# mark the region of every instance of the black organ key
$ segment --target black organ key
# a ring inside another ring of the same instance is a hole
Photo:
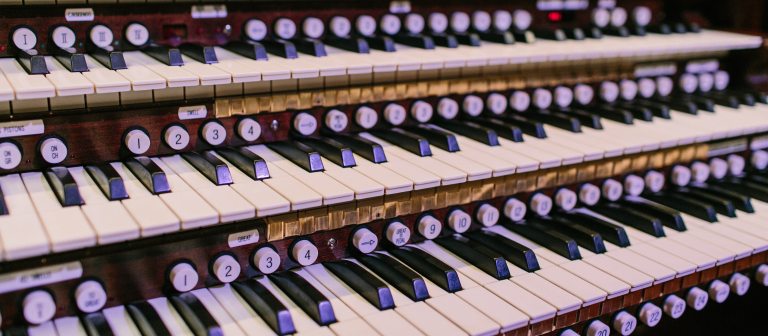
[[[324,171],[321,154],[312,148],[301,143],[288,141],[283,141],[281,142],[275,142],[267,144],[269,148],[277,152],[298,166],[310,172]]]
[[[467,137],[478,142],[491,146],[499,146],[498,136],[495,130],[491,128],[485,127],[477,123],[470,121],[439,120],[434,122],[437,126],[450,131]]]
[[[414,301],[422,301],[430,298],[425,282],[421,276],[390,256],[378,253],[371,253],[373,254],[361,255],[357,257],[359,261],[378,276]]]
[[[370,133],[407,151],[422,157],[427,156],[431,156],[432,154],[429,141],[425,138],[413,133],[398,128],[394,128],[389,130],[372,130]]]
[[[335,140],[348,146],[353,150],[355,154],[359,155],[368,160],[374,163],[382,163],[387,161],[387,159],[383,148],[381,145],[362,137],[354,135],[337,134],[333,136]]]
[[[482,40],[497,43],[510,45],[516,43],[515,38],[513,34],[509,32],[505,31],[498,31],[493,29],[483,32],[477,32],[477,34]]]
[[[331,138],[322,137],[304,138],[297,140],[297,141],[315,149],[325,158],[334,163],[342,167],[352,167],[356,166],[354,155],[354,153],[350,147]]]
[[[9,214],[9,210],[7,205],[5,199],[2,189],[0,187],[0,216]]]
[[[88,70],[84,54],[77,52],[75,47],[77,43],[75,31],[73,29],[65,25],[56,25],[51,28],[47,45],[48,51],[53,56],[66,68],[72,72],[84,72]]]
[[[284,58],[289,59],[293,59],[298,58],[298,53],[297,48],[294,43],[290,41],[280,40],[266,40],[258,42],[262,44],[268,53]]]
[[[83,205],[84,201],[79,192],[78,187],[74,179],[66,167],[51,167],[46,169],[44,174],[52,190],[63,207],[69,206]]]
[[[685,197],[704,203],[710,204],[714,208],[717,213],[728,217],[735,218],[736,216],[736,208],[730,200],[706,193],[700,190],[685,188],[679,188],[673,192],[683,197]]]
[[[487,247],[503,255],[506,260],[528,272],[533,272],[540,269],[538,260],[533,250],[514,241],[508,239],[493,232],[480,230],[467,234],[470,239]]]
[[[626,232],[623,227],[611,223],[596,217],[580,212],[559,212],[551,215],[554,220],[566,219],[594,230],[599,233],[604,240],[620,247],[625,247],[630,246],[630,241]]]
[[[618,107],[631,113],[635,119],[646,121],[652,121],[654,114],[649,108],[642,106],[637,105],[633,102],[629,102],[622,101],[614,104]]]
[[[253,41],[231,41],[226,44],[222,47],[232,52],[250,59],[259,61],[260,60],[268,60],[267,48],[263,44],[259,42]]]
[[[184,64],[181,52],[179,49],[156,45],[149,45],[141,50],[148,55],[166,65],[171,66],[183,66]]]
[[[396,52],[395,42],[391,37],[387,36],[362,36],[366,41],[370,48],[371,48],[387,52]]]
[[[454,235],[433,240],[439,245],[455,254],[469,263],[477,267],[488,275],[500,280],[510,278],[510,272],[503,256],[499,253],[483,246],[479,244],[473,244],[468,238],[457,235]]]
[[[658,238],[666,236],[664,231],[662,222],[657,218],[639,211],[624,207],[621,207],[616,204],[600,204],[599,204],[590,208],[592,210],[601,215],[625,225],[630,226],[643,232]]]
[[[619,37],[628,37],[630,36],[630,32],[628,28],[623,26],[618,27],[610,26],[602,29],[603,33],[606,35],[614,36]]]
[[[270,291],[255,279],[249,279],[242,282],[233,282],[232,286],[246,302],[277,334],[282,335],[295,333],[296,331],[290,312]]]
[[[403,33],[401,34],[397,34],[392,36],[395,42],[405,45],[423,49],[435,49],[436,44],[433,39],[429,36],[418,34]]]
[[[406,246],[394,249],[388,251],[388,252],[429,280],[447,292],[452,293],[461,290],[462,288],[457,271],[421,249]]]
[[[378,309],[383,310],[391,309],[396,306],[388,285],[380,280],[363,268],[353,262],[345,260],[331,262],[326,262],[322,264],[356,292]]]
[[[171,191],[165,172],[152,160],[147,157],[142,156],[138,157],[130,158],[123,163],[141,182],[151,193],[156,194],[166,193]]]
[[[700,219],[713,223],[718,221],[714,207],[709,204],[678,196],[678,195],[663,193],[665,194],[651,194],[643,195],[643,197],[655,202],[660,203],[667,206],[689,214]]]
[[[633,101],[624,104],[630,104],[639,105],[647,108],[652,112],[653,116],[666,119],[671,119],[670,107],[668,105],[647,100],[643,99],[637,99]]]
[[[179,46],[179,50],[185,55],[195,60],[204,64],[213,64],[218,63],[218,59],[215,50],[214,46],[204,46],[196,44],[188,43],[184,43]]]
[[[84,329],[89,336],[110,336],[114,334],[111,328],[104,315],[100,312],[94,312],[81,316],[81,321]]]
[[[458,39],[453,35],[442,33],[431,33],[431,37],[436,46],[439,46],[449,48],[457,48],[459,44]]]
[[[738,108],[740,104],[739,99],[735,96],[718,92],[710,92],[705,94],[699,94],[698,96],[705,99],[708,99],[714,102],[715,104],[732,108]]]
[[[548,137],[544,128],[544,124],[540,122],[530,120],[522,116],[515,114],[510,115],[506,115],[498,116],[494,117],[506,123],[513,125],[520,128],[523,133],[533,136],[537,138],[542,139]]]
[[[667,23],[658,23],[660,24],[650,25],[646,27],[647,31],[653,33],[667,35],[672,33],[672,29],[670,25]]]
[[[99,188],[109,200],[120,200],[129,198],[122,178],[112,165],[108,164],[100,164],[96,165],[89,165],[85,167],[86,170],[99,187]]]
[[[572,28],[568,28],[564,29],[565,34],[568,39],[577,40],[584,40],[587,36],[587,34],[582,28],[576,27]]]
[[[602,117],[603,118],[615,121],[621,123],[630,125],[633,124],[634,117],[632,112],[619,108],[613,106],[605,105],[594,105],[586,108],[585,109]]]
[[[515,142],[524,142],[523,133],[524,133],[521,128],[515,125],[510,124],[500,120],[491,118],[485,119],[477,118],[475,119],[471,119],[471,123],[473,123],[483,127],[486,127],[492,130],[499,136],[508,140]],[[466,121],[460,121],[459,125],[463,124]],[[541,131],[544,132],[543,128]]]
[[[214,318],[207,310],[200,300],[193,293],[184,293],[171,297],[172,304],[184,320],[194,335],[223,335],[223,331]]]
[[[603,129],[601,118],[600,116],[593,114],[587,112],[579,109],[564,108],[560,108],[556,111],[560,111],[559,115],[567,116],[572,118],[576,118],[581,126],[587,127],[599,130]]]
[[[581,132],[581,124],[578,118],[549,110],[537,110],[525,114],[525,117],[539,121],[570,132],[577,133]]]
[[[745,195],[740,194],[731,190],[712,185],[701,186],[697,185],[692,185],[688,188],[696,189],[709,194],[719,196],[730,200],[733,204],[736,209],[749,213],[754,213],[754,208],[751,201],[750,197]]]
[[[476,47],[481,45],[481,40],[479,36],[477,34],[473,33],[454,33],[453,36],[455,37],[459,44],[461,44]]]
[[[565,41],[567,38],[566,33],[562,29],[551,27],[544,27],[538,28],[533,30],[536,37],[547,40],[560,41]]]
[[[368,42],[364,38],[347,36],[342,37],[336,36],[331,36],[324,38],[325,44],[331,46],[344,50],[364,54],[370,53],[370,48]]]
[[[335,315],[331,302],[319,291],[306,280],[294,272],[286,271],[281,273],[277,273],[269,276],[270,279],[304,311],[319,325],[328,325],[337,321]]]
[[[674,96],[680,99],[692,102],[696,105],[698,109],[709,112],[714,112],[715,105],[714,101],[708,98],[693,95],[689,94],[681,95]]]
[[[183,153],[180,155],[209,180],[216,185],[223,185],[232,184],[233,182],[229,168],[226,164],[210,151],[205,151],[199,154],[195,152]]]
[[[556,219],[545,217],[540,217],[536,218],[531,218],[527,220],[532,223],[537,223],[544,227],[554,230],[567,236],[574,240],[579,245],[594,253],[605,253],[606,251],[605,245],[602,237],[599,232],[583,226],[578,223],[565,218],[560,218]]]
[[[222,148],[214,150],[219,154],[252,179],[259,180],[270,178],[270,175],[267,162],[257,154],[242,147],[238,148]]]
[[[639,212],[647,214],[656,218],[661,221],[664,226],[680,232],[686,231],[686,226],[680,212],[667,206],[640,198],[625,198],[618,201],[620,206],[632,208]]]
[[[428,124],[421,124],[411,127],[407,127],[406,130],[410,132],[426,138],[430,145],[432,145],[449,152],[454,152],[461,151],[457,140],[454,134],[450,133]]]
[[[671,109],[693,115],[697,115],[699,107],[694,103],[688,100],[674,99],[670,97],[660,97],[656,96],[649,99],[655,102],[663,104],[669,106]]]
[[[508,221],[503,221],[503,226],[511,231],[516,233],[570,260],[577,260],[582,258],[576,242],[571,238],[557,232],[550,230],[543,230],[543,228],[525,223],[515,223]]]
[[[290,40],[295,46],[296,50],[303,53],[311,55],[317,57],[322,57],[327,56],[327,52],[325,46],[323,42],[319,40],[307,38],[298,38]]]
[[[134,323],[142,334],[146,336],[157,336],[166,335],[170,333],[163,322],[160,316],[150,304],[146,302],[137,302],[126,306],[126,309],[130,315]]]
[[[8,328],[3,331],[3,335],[14,336],[28,336],[29,334],[26,326],[15,326]]]

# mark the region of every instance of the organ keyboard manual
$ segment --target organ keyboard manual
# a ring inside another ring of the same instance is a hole
[[[627,0],[424,0],[402,1],[368,0],[0,0],[0,336],[129,335],[428,335],[597,336],[620,335],[762,335],[768,296],[768,93],[765,6],[762,2]]]

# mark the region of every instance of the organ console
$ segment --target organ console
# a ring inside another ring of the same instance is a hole
[[[246,1],[0,0],[0,335],[560,335],[763,334],[761,316],[747,311],[764,306],[768,284],[768,99],[763,82],[748,68],[765,43],[759,35],[712,29],[708,23],[660,1],[531,0],[527,1]]]

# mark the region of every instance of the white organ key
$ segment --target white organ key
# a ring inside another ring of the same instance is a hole
[[[328,205],[346,202],[354,199],[354,192],[328,175],[323,172],[317,172],[311,173],[299,167],[263,145],[254,145],[247,148],[260,156],[268,162],[272,166],[276,166],[294,177],[323,197],[323,204]]]
[[[186,323],[166,297],[160,297],[146,301],[152,306],[159,316],[170,333],[170,334],[175,336],[186,335],[190,335],[192,334]]]
[[[2,73],[2,71],[0,71],[0,101],[6,101],[13,100],[14,98],[14,92],[10,82],[8,81]]]
[[[86,336],[87,334],[84,328],[77,317],[62,317],[53,321],[55,325],[57,334],[61,335]]]
[[[218,212],[202,198],[188,185],[184,181],[181,177],[175,174],[173,170],[164,163],[162,159],[154,158],[153,160],[165,173],[172,192],[160,194],[159,196],[163,201],[175,214],[180,219],[182,229],[189,229],[218,224],[220,216]]]
[[[202,288],[189,292],[197,298],[216,321],[226,335],[246,335],[227,313],[227,312],[219,303],[207,288]]]
[[[324,173],[355,192],[355,199],[364,199],[373,197],[384,196],[384,187],[374,179],[368,177],[352,167],[347,168],[341,167],[334,163],[324,158],[321,158],[325,169]]]
[[[200,84],[198,85],[220,85],[232,83],[232,76],[229,72],[214,65],[204,64],[185,55],[181,55],[184,63],[183,69],[191,73],[199,78]]]
[[[435,177],[430,180],[423,182],[415,176],[409,174],[405,171],[396,169],[397,164],[392,164],[390,161],[377,164],[369,161],[353,153],[357,165],[353,169],[383,185],[385,194],[393,194],[410,191],[416,188],[423,189],[424,183],[438,185],[440,180]],[[425,174],[428,173],[421,171]]]
[[[272,75],[277,74],[277,77],[290,77],[290,73],[286,69],[278,70],[270,70],[267,65],[268,61],[255,61],[238,55],[220,47],[214,47],[215,52],[219,62],[211,65],[229,74],[233,83],[257,82],[262,80],[262,73]]]
[[[9,214],[4,216],[0,216],[0,236],[2,252],[2,260],[11,260],[46,254],[50,251],[51,243],[47,233],[37,214],[21,178],[17,173],[0,177],[0,186]]]
[[[190,164],[178,155],[162,158],[162,161],[176,173],[187,185],[218,212],[221,222],[228,222],[246,219],[255,217],[255,208],[228,185],[215,185],[208,180]],[[175,192],[173,188],[171,193]]]
[[[117,306],[102,310],[103,314],[112,331],[117,335],[122,336],[141,336],[141,333],[136,326],[124,306]]]
[[[467,182],[467,177],[466,173],[444,163],[434,158],[428,157],[420,157],[388,143],[367,133],[362,133],[359,135],[383,146],[389,159],[396,156],[412,165],[416,166],[436,176],[440,177],[442,185],[447,185]]]
[[[331,335],[331,334],[327,327],[322,327],[317,324],[298,306],[272,282],[267,277],[259,277],[255,279],[270,291],[289,311],[298,334],[327,335]],[[359,313],[358,311],[354,310],[355,312]]]
[[[108,69],[94,59],[89,55],[85,55],[86,63],[89,71],[80,73],[94,86],[95,93],[109,93],[131,91],[131,81],[119,73],[119,72]],[[154,88],[165,88],[164,84],[160,82],[161,84]]]
[[[86,217],[90,222],[97,236],[98,244],[106,244],[129,240],[138,238],[140,234],[138,225],[132,218],[129,213],[120,201],[109,201],[104,195],[96,184],[87,173],[83,167],[73,167],[69,169],[70,173],[76,182],[80,193],[85,203],[81,208]]]
[[[208,288],[209,291],[219,304],[247,335],[274,335],[273,331],[261,317],[251,309],[248,305],[236,292],[231,286],[227,284],[228,285],[216,286]]]
[[[27,99],[52,97],[56,95],[55,88],[53,84],[43,75],[29,75],[17,61],[11,58],[4,58],[0,60],[0,70],[4,73],[5,77],[13,89],[16,99]]]
[[[164,79],[168,87],[175,87],[196,86],[200,84],[200,80],[199,77],[183,69],[183,67],[173,66],[169,66],[162,63],[139,51],[129,51],[123,53],[126,63],[129,68],[136,65],[141,65],[152,71]]]
[[[227,164],[230,168],[230,172],[233,182],[230,186],[244,198],[250,202],[256,208],[256,217],[263,217],[283,213],[290,211],[291,203],[278,192],[274,190],[264,182],[251,179],[232,164],[222,157],[217,155],[218,158]],[[272,172],[272,166],[269,171]]]
[[[79,207],[62,207],[42,173],[36,172],[30,172],[21,174],[25,186],[51,241],[52,251],[57,252],[81,248],[95,245],[97,237],[90,224]]]
[[[126,199],[120,201],[140,227],[142,237],[146,237],[171,232],[178,231],[180,227],[180,220],[169,207],[167,207],[160,197],[151,194],[141,183],[138,179],[119,162],[112,162],[112,166],[122,178],[128,194],[130,198]]]
[[[55,59],[51,56],[46,56],[45,61],[49,71],[49,73],[44,76],[55,86],[57,96],[62,96],[81,95],[94,93],[94,85],[89,81],[80,73],[72,72],[68,70]]]

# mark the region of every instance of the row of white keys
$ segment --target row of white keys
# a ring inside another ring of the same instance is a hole
[[[182,55],[183,64],[182,68],[198,77],[200,81],[200,85],[220,85],[232,83],[232,75],[229,73],[213,65],[208,64],[204,64],[185,55]]]
[[[221,161],[226,163],[229,168],[233,183],[229,186],[251,203],[255,209],[257,217],[264,217],[282,213],[289,212],[291,208],[291,202],[274,190],[261,180],[255,180],[246,175],[224,158],[216,154]]]
[[[142,66],[150,70],[163,78],[166,82],[166,86],[170,88],[177,87],[195,86],[200,85],[200,81],[199,77],[189,72],[178,66],[168,66],[139,51],[128,51],[123,53],[124,58],[129,69],[138,66]]]
[[[346,65],[346,73],[349,75],[356,75],[369,74],[374,71],[373,63],[368,54],[364,54],[346,51],[326,45],[326,59],[332,59]]]
[[[362,171],[370,177],[375,178],[379,176],[388,176],[389,179],[400,182],[393,184],[402,186],[404,181],[394,176],[389,176],[391,174],[385,171],[393,172],[403,178],[409,180],[414,190],[419,190],[431,188],[441,185],[441,178],[429,171],[418,166],[414,165],[394,154],[386,154],[387,162],[373,163],[359,156],[355,156],[358,165]],[[389,146],[385,152],[396,151],[393,146]],[[402,189],[407,189],[403,185]]]
[[[3,74],[12,88],[16,99],[28,99],[53,97],[56,95],[55,88],[44,75],[29,75],[26,71],[15,59],[9,58],[2,58],[0,61],[0,70]]]
[[[574,295],[539,276],[534,273],[528,273],[512,277],[511,282],[525,289],[555,307],[558,315],[564,314],[579,309],[584,302]],[[478,286],[482,286],[491,289],[491,285],[498,282],[474,266],[465,262],[451,253],[432,242],[426,241],[415,246],[425,251],[434,257],[439,259],[464,276],[460,276],[462,287],[466,289]],[[522,307],[518,306],[516,307],[522,310]]]
[[[39,217],[48,234],[51,244],[51,251],[59,252],[94,246],[97,240],[97,236],[88,220],[78,206],[63,207],[55,195],[43,174],[39,172],[30,172],[21,174],[22,179]]]
[[[151,158],[165,173],[171,192],[160,194],[159,196],[162,200],[175,214],[180,220],[182,229],[184,230],[213,225],[219,223],[220,213],[209,204],[179,176],[159,158]]]
[[[98,244],[106,244],[129,240],[136,239],[140,236],[140,228],[120,201],[109,201],[104,194],[88,174],[82,166],[69,168],[70,173],[77,184],[78,189],[85,204],[80,207],[96,233]]]
[[[353,156],[357,165],[352,168],[358,172],[380,183],[384,188],[384,193],[388,195],[400,193],[404,192],[408,192],[414,189],[414,185],[420,186],[424,185],[414,177],[409,178],[409,176],[399,174],[395,171],[388,168],[387,162],[379,163],[374,163],[354,153]]]
[[[0,248],[2,248],[2,260],[12,260],[49,253],[52,244],[47,232],[37,213],[19,174],[11,174],[0,177],[0,186],[9,215],[0,216]]]
[[[423,335],[420,331],[407,320],[393,309],[379,310],[343,282],[321,264],[316,264],[304,268],[305,274],[299,274],[306,278],[310,276],[328,290],[327,294],[331,294],[337,298],[342,302],[352,311],[358,315],[378,332],[384,335]]]
[[[323,205],[330,205],[352,201],[354,198],[354,191],[343,185],[327,174],[323,172],[309,172],[294,164],[289,160],[276,153],[264,145],[253,145],[246,148],[258,155],[268,162],[270,168],[277,167],[291,175],[296,179],[322,196]]]
[[[467,182],[467,175],[465,172],[448,165],[434,158],[428,157],[421,157],[406,151],[400,148],[374,136],[368,133],[360,133],[359,135],[382,146],[387,154],[387,158],[391,160],[392,157],[397,157],[412,166],[416,166],[430,173],[439,177],[441,181],[441,185],[448,185]]]
[[[582,155],[584,161],[592,161],[601,159],[605,156],[605,152],[608,151],[603,144],[588,137],[584,137],[577,134],[548,125],[544,124],[544,128],[547,135],[547,141],[554,142],[560,144],[564,147],[573,149],[573,151]]]
[[[261,181],[277,193],[290,202],[291,209],[293,211],[317,207],[323,205],[323,199],[322,195],[318,193],[284,170],[268,161],[268,167],[270,174],[270,178]]]
[[[459,152],[449,153],[442,150],[436,151],[433,145],[432,150],[433,156],[444,162],[463,169],[469,169],[470,166],[466,166],[464,162],[469,161],[475,164],[480,164],[486,167],[485,170],[490,169],[493,177],[510,175],[516,172],[516,166],[506,158],[492,155],[482,150],[478,150],[469,143],[468,139],[464,138],[457,134],[454,135],[460,148]],[[494,148],[489,146],[485,147]],[[461,145],[466,144],[466,146]]]
[[[53,56],[45,56],[45,62],[48,69],[49,73],[44,76],[53,84],[56,89],[57,96],[67,96],[91,94],[95,91],[93,84],[88,80],[80,72],[72,72],[59,63]]]
[[[463,150],[451,153],[432,145],[431,148],[432,155],[431,157],[444,164],[455,168],[465,173],[467,177],[467,181],[473,181],[490,178],[490,177],[494,176],[494,170],[485,162],[473,160],[470,155],[466,154]]]
[[[563,165],[563,160],[560,156],[538,148],[538,141],[529,141],[534,137],[525,135],[523,142],[516,142],[500,137],[498,138],[500,146],[504,149],[522,156],[530,158],[539,162],[539,169],[544,169],[557,167]]]
[[[210,181],[179,155],[173,155],[161,159],[164,163],[194,191],[211,206],[215,209],[218,214],[220,223],[229,222],[253,218],[255,217],[255,208],[247,201],[228,185],[216,185]],[[172,188],[171,194],[175,192]]]
[[[354,191],[354,197],[358,200],[382,196],[384,195],[384,186],[355,169],[351,167],[342,167],[331,161],[325,158],[321,158],[324,168],[324,173]]]
[[[475,299],[487,299],[478,301],[486,304],[480,308],[471,306],[457,295],[448,293],[424,278],[430,298],[424,301],[416,302],[403,294],[394,287],[387,283],[394,300],[396,311],[425,334],[430,335],[461,334],[462,328],[465,333],[476,334],[487,332],[504,332],[527,325],[528,320],[527,316],[518,311],[483,288],[477,287]],[[491,312],[495,311],[506,316],[496,319],[480,311],[487,307]],[[352,260],[385,283],[387,282],[359,262]],[[456,318],[454,311],[463,313],[464,318]],[[433,306],[438,305],[434,301],[440,302],[440,308],[436,310]],[[455,296],[452,298],[442,298],[445,296]],[[440,311],[445,312],[443,317]]]
[[[531,172],[539,169],[541,163],[533,158],[515,152],[504,146],[499,145],[495,146],[490,146],[476,141],[459,134],[454,133],[459,144],[462,150],[482,152],[508,163],[508,169],[513,170],[517,173]]]
[[[560,160],[562,165],[570,165],[583,162],[584,154],[562,142],[554,141],[548,137],[543,139],[538,138],[531,136],[525,136],[522,144],[530,148],[535,151],[542,151],[556,156]]]
[[[103,65],[88,55],[85,55],[86,64],[90,70],[81,74],[92,83],[96,93],[107,93],[131,91],[132,85],[131,81],[126,78],[119,73],[115,71],[108,69]],[[164,83],[158,80],[154,88],[158,89],[165,87]]]
[[[180,219],[175,215],[174,211],[165,204],[160,197],[149,192],[143,184],[120,162],[112,162],[111,165],[121,177],[125,186],[129,198],[120,201],[136,222],[140,228],[142,237],[146,237],[178,231],[181,225]]]
[[[611,259],[603,254],[583,255],[581,261],[576,261],[575,266],[565,266],[569,264],[574,264],[574,261],[569,260],[519,235],[500,226],[496,226],[488,229],[507,238],[515,241],[533,250],[539,260],[539,264],[542,269],[553,265],[557,265],[566,269],[573,268],[573,270],[581,272],[587,269],[577,265],[583,262],[591,265],[607,273],[629,285],[631,291],[635,291],[650,286],[655,279],[626,265],[618,261]],[[600,282],[600,279],[594,279],[593,282]],[[580,248],[580,252],[584,254],[585,250]]]
[[[225,49],[218,47],[214,47],[215,52],[219,62],[211,65],[229,74],[231,77],[233,83],[257,82],[262,80],[262,71],[257,64],[252,63],[253,61],[233,53]]]
[[[758,253],[763,251],[768,250],[768,242],[764,238],[764,232],[755,231],[747,233],[741,231],[728,224],[718,223],[710,223],[683,213],[682,216],[689,230],[694,233],[705,230],[710,232],[718,237],[720,245],[731,245],[731,242],[736,242],[740,245],[744,246],[749,250],[750,254]],[[718,218],[726,217],[721,215]]]

